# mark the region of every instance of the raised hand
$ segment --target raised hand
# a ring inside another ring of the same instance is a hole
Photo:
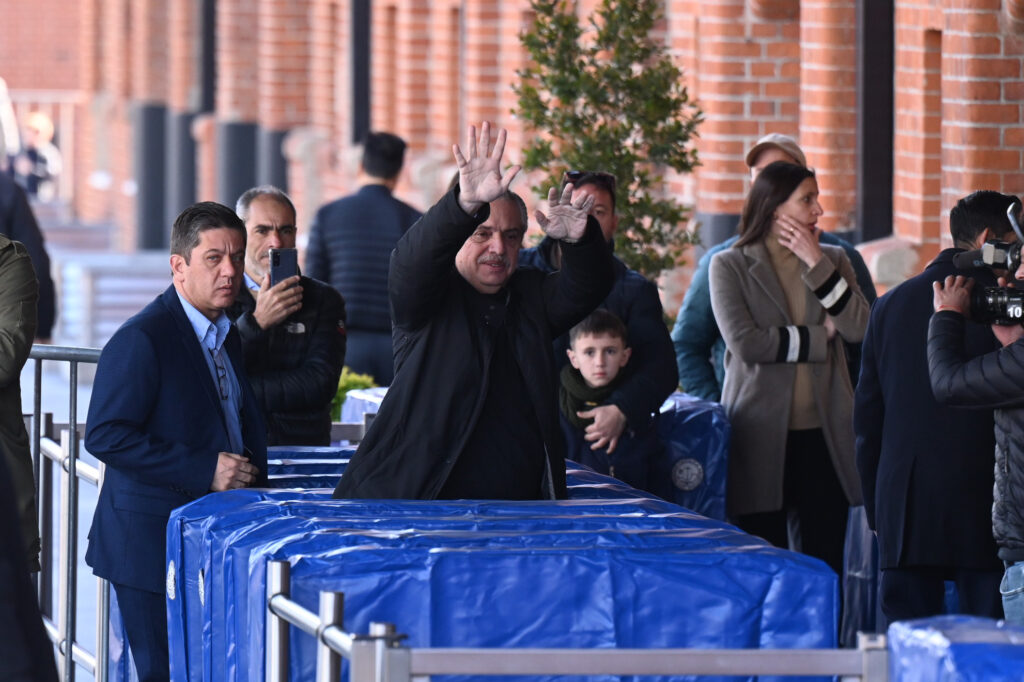
[[[490,123],[485,121],[482,125],[478,140],[475,126],[469,126],[467,141],[467,157],[457,143],[453,145],[453,153],[459,170],[459,202],[462,209],[468,214],[475,214],[480,207],[496,199],[506,192],[521,167],[517,165],[510,167],[502,174],[500,166],[507,137],[507,130],[500,129],[492,150],[490,146]]]
[[[270,287],[270,274],[265,274],[256,298],[256,307],[252,314],[261,329],[268,329],[277,325],[293,313],[300,309],[302,305],[302,288],[299,284],[300,276],[294,276],[286,279]]]
[[[566,185],[560,197],[556,188],[552,187],[549,191],[548,199],[549,209],[547,216],[538,209],[535,213],[535,218],[546,235],[554,239],[565,240],[578,240],[583,236],[586,227],[588,214],[594,204],[595,200],[592,194],[581,194],[572,200],[573,186],[571,183]]]

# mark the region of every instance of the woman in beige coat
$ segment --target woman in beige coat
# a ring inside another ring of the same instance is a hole
[[[732,426],[727,499],[730,514],[738,526],[773,543],[823,559],[841,575],[848,506],[860,504],[860,488],[855,462],[852,423],[853,390],[847,368],[843,341],[861,341],[870,310],[857,285],[851,264],[841,248],[819,244],[817,221],[822,214],[814,172],[800,166],[777,161],[764,169],[754,181],[742,211],[737,244],[713,257],[710,268],[712,306],[727,346],[722,399]]]

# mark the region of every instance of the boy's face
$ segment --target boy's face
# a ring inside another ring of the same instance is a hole
[[[631,350],[625,347],[622,338],[605,333],[595,334],[581,334],[567,351],[568,357],[573,367],[580,371],[587,385],[592,388],[599,388],[605,386],[614,380],[622,368],[627,364]]]

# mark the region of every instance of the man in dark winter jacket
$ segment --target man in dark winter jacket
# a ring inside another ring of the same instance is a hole
[[[563,244],[563,269],[551,276],[535,270],[516,270],[518,252],[526,225],[525,204],[507,188],[520,168],[500,169],[507,132],[501,130],[491,150],[489,125],[484,123],[479,139],[471,126],[466,155],[455,146],[460,181],[401,238],[392,256],[388,290],[393,314],[396,376],[373,423],[334,492],[337,498],[455,499],[460,498],[507,499],[565,498],[564,446],[559,429],[552,341],[585,316],[607,293],[611,277],[611,257],[597,222],[586,215],[594,201],[588,196],[550,193],[548,214],[536,213],[541,229]]]
[[[290,277],[271,286],[269,274],[269,249],[294,248],[296,239],[296,212],[290,198],[280,189],[268,185],[247,190],[236,202],[236,212],[245,224],[247,233],[244,284],[235,302],[226,312],[240,332],[248,377],[267,422],[269,445],[329,445],[331,426],[330,406],[337,391],[346,351],[345,302],[332,287],[308,277]]]
[[[370,132],[364,141],[358,192],[323,206],[316,214],[306,250],[306,273],[309,277],[329,283],[344,297],[347,309],[348,343],[346,361],[352,371],[371,374],[380,385],[390,385],[394,370],[390,312],[388,306],[388,267],[390,255],[399,239],[420,216],[420,212],[391,195],[402,169],[406,144],[401,138],[386,132]]]
[[[921,273],[881,296],[873,307],[862,347],[861,371],[856,390],[854,418],[858,464],[869,527],[877,533],[882,571],[878,600],[887,622],[938,615],[944,611],[944,580],[957,582],[960,613],[997,618],[1003,617],[997,589],[1002,572],[991,531],[993,422],[991,410],[962,410],[938,404],[932,393],[928,377],[927,342],[928,326],[932,311],[933,283],[958,272],[953,257],[965,250],[977,249],[989,238],[1016,240],[1005,212],[1013,198],[996,192],[980,191],[961,199],[950,213],[950,231],[956,248],[945,249]],[[966,329],[966,351],[971,358],[995,350],[998,346],[987,325],[972,323]],[[973,269],[969,274],[996,283],[990,269]]]
[[[631,370],[603,405],[594,408],[586,418],[594,420],[586,428],[585,438],[595,450],[606,449],[608,454],[613,453],[623,433],[641,434],[651,427],[652,416],[677,386],[678,380],[672,345],[665,322],[657,287],[638,272],[630,269],[618,258],[614,258],[612,290],[599,306],[614,314],[626,325],[633,352]],[[619,221],[615,212],[615,177],[605,172],[568,172],[564,181],[573,183],[575,194],[593,197],[594,203],[591,214],[600,224],[604,238],[611,244]],[[557,240],[546,237],[537,247],[523,250],[519,255],[521,267],[537,268],[544,272],[554,272],[560,268],[561,246]],[[564,334],[555,341],[555,356],[559,369],[567,363],[568,334]]]
[[[927,346],[931,384],[936,399],[941,403],[994,410],[995,436],[994,498],[992,508],[992,531],[1005,569],[1000,588],[1006,622],[1024,626],[1024,340],[1024,328],[1019,323],[1005,325],[993,324],[991,328],[1002,348],[978,357],[970,357],[964,328],[972,317],[971,289],[979,284],[961,275],[950,275],[933,284],[935,313],[931,317]],[[1011,208],[1013,219],[1019,220],[1020,203],[1016,200]],[[1016,269],[1014,276],[1019,281],[1024,280],[1024,265]],[[1013,312],[1010,305],[1005,312]]]

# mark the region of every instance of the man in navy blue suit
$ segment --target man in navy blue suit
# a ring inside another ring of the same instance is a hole
[[[976,278],[978,285],[995,285],[993,272],[986,268],[960,270],[953,258],[960,252],[977,249],[989,239],[1016,240],[1006,210],[1017,198],[984,189],[960,199],[951,210],[949,220],[954,247],[941,251],[923,272],[892,289],[874,304],[863,343],[861,371],[855,394],[854,420],[857,458],[868,524],[877,534],[881,572],[879,600],[887,625],[895,621],[939,615],[944,611],[945,580],[957,582],[960,613],[995,618],[1003,617],[999,589],[1002,572],[992,531],[994,430],[992,410],[961,409],[937,403],[929,380],[928,329],[933,310],[933,283],[959,273]],[[971,322],[967,327],[964,348],[970,358],[998,349],[998,343],[987,325]]]
[[[172,230],[170,262],[174,284],[116,332],[101,353],[91,398],[85,446],[108,467],[90,532],[86,560],[96,575],[110,581],[115,591],[140,680],[169,680],[167,625],[164,589],[166,523],[172,510],[210,492],[266,484],[266,433],[263,417],[246,377],[238,336],[223,310],[234,302],[242,281],[246,239],[245,226],[231,208],[207,201],[187,208],[176,219]]]

